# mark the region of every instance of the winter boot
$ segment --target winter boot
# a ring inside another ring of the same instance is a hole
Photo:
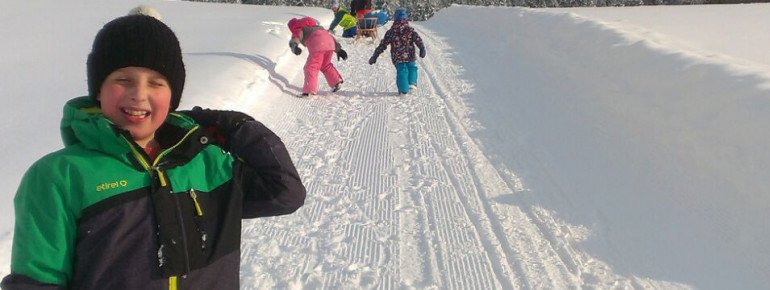
[[[341,86],[342,85],[344,81],[343,80],[339,80],[341,81],[335,85],[332,89],[332,92],[336,92],[340,90]]]

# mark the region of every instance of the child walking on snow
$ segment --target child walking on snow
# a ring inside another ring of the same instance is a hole
[[[292,33],[292,37],[289,43],[290,48],[295,55],[299,55],[302,51],[298,44],[302,44],[308,48],[309,54],[304,67],[304,83],[302,96],[314,95],[318,93],[318,71],[322,72],[328,84],[332,88],[332,92],[337,92],[340,88],[343,80],[338,71],[331,61],[333,54],[336,54],[338,59],[347,60],[347,54],[329,31],[320,26],[317,20],[311,17],[305,17],[300,19],[294,18],[288,22],[288,27]]]
[[[4,289],[239,289],[241,219],[290,214],[303,205],[306,191],[281,139],[261,123],[241,112],[196,109],[174,113],[180,103],[185,80],[185,70],[179,43],[173,31],[158,19],[144,15],[130,15],[111,20],[98,32],[87,60],[88,95],[72,99],[65,104],[61,130],[64,148],[42,157],[28,169],[19,186],[14,199],[16,217],[10,271],[0,285]]]
[[[397,75],[396,78],[397,87],[400,94],[407,94],[416,86],[418,75],[418,69],[415,62],[415,44],[419,49],[419,57],[424,58],[426,53],[424,45],[420,37],[408,23],[407,11],[406,8],[398,8],[395,13],[393,26],[387,32],[369,60],[370,65],[375,63],[379,55],[390,45],[391,59],[396,68]]]

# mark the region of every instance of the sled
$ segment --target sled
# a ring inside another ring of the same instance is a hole
[[[358,20],[356,31],[356,36],[355,41],[358,41],[359,38],[366,37],[371,37],[373,42],[378,39],[377,30],[378,17],[374,16],[370,17],[367,14],[367,17],[362,18]]]

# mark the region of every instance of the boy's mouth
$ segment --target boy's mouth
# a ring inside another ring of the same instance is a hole
[[[149,111],[126,108],[123,108],[122,110],[124,114],[125,114],[132,118],[144,118],[150,114],[150,112]]]

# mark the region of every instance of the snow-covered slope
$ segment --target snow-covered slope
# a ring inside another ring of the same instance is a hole
[[[419,60],[419,89],[404,98],[395,94],[395,72],[386,52],[375,65],[365,64],[375,47],[372,42],[340,39],[351,58],[337,64],[346,80],[343,90],[302,99],[294,97],[301,86],[305,54],[296,57],[286,49],[288,18],[311,14],[327,25],[332,17],[328,9],[246,6],[165,1],[148,1],[159,8],[182,42],[188,77],[182,107],[200,106],[243,110],[263,121],[284,139],[309,190],[306,206],[291,216],[244,221],[241,280],[244,289],[392,288],[469,289],[659,288],[760,289],[770,282],[770,252],[764,245],[770,229],[762,223],[770,217],[770,178],[765,167],[770,157],[761,146],[768,143],[769,81],[766,57],[770,41],[749,42],[730,33],[708,37],[703,28],[715,27],[715,10],[723,20],[719,31],[761,34],[770,5],[714,6],[537,10],[533,9],[454,6],[441,11],[429,21],[413,24],[425,41],[429,56]],[[11,198],[23,170],[41,154],[60,147],[56,129],[62,103],[85,90],[85,61],[93,35],[101,24],[140,3],[117,1],[65,5],[33,2],[0,3],[0,35],[5,40],[1,52],[2,96],[22,96],[25,102],[11,102],[2,115],[2,133],[20,137],[0,143],[8,161],[3,167],[3,225],[0,229],[0,248],[10,249]],[[34,140],[37,144],[19,153],[17,140]],[[0,263],[8,265],[10,254],[0,254]],[[45,27],[44,19],[61,25]]]
[[[445,10],[426,24],[452,43],[457,62],[467,70],[463,78],[471,80],[476,87],[466,98],[475,111],[470,118],[479,122],[481,129],[472,133],[501,173],[512,187],[522,182],[527,190],[515,196],[517,206],[543,208],[568,224],[588,227],[591,236],[575,245],[598,260],[608,262],[617,272],[657,278],[703,287],[728,288],[759,288],[768,281],[759,274],[770,269],[770,253],[761,241],[770,239],[770,228],[763,223],[770,217],[768,188],[770,156],[764,146],[768,142],[770,70],[758,70],[765,64],[748,56],[766,54],[766,49],[759,52],[733,55],[728,52],[753,51],[757,46],[745,47],[734,41],[735,50],[717,51],[702,38],[715,19],[676,8],[688,22],[671,29],[692,28],[694,41],[660,27],[642,29],[643,19],[673,24],[677,21],[651,14],[660,9],[597,9],[592,12],[617,22],[595,21],[582,15],[593,11],[580,9],[568,10],[489,9],[470,8]],[[502,27],[511,28],[478,44],[452,40],[493,30],[500,32]],[[751,5],[741,12],[768,11],[768,5]],[[478,27],[473,19],[491,19],[488,26]],[[616,20],[646,12],[648,18],[638,16],[627,21]],[[759,26],[767,20],[751,18]],[[730,20],[720,24],[731,28]]]

